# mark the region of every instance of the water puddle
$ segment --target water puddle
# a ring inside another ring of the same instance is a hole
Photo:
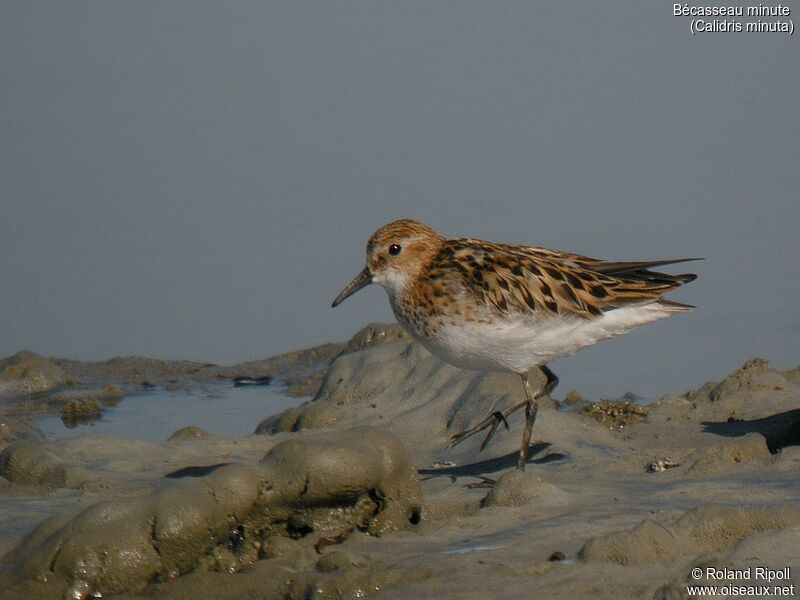
[[[59,415],[47,416],[36,420],[36,424],[48,439],[69,438],[85,435],[109,436],[159,442],[165,440],[178,429],[189,426],[199,427],[210,433],[223,436],[241,436],[253,433],[258,423],[266,417],[302,403],[307,398],[292,398],[281,393],[281,388],[277,385],[248,387],[215,386],[193,391],[156,390],[141,394],[127,396],[115,406],[104,409],[101,419],[67,429]]]

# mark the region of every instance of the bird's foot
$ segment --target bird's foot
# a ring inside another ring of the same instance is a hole
[[[478,424],[469,429],[455,435],[450,438],[449,448],[453,448],[473,435],[487,428],[491,428],[479,449],[483,450],[493,436],[498,426],[502,421],[507,430],[509,427],[506,416],[502,411],[495,411]]]

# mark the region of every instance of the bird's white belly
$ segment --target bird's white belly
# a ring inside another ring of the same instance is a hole
[[[675,312],[656,303],[631,306],[613,310],[591,319],[569,316],[558,316],[545,319],[504,319],[492,323],[449,320],[441,322],[437,333],[433,336],[423,336],[410,331],[430,352],[446,362],[464,368],[485,371],[509,371],[518,373],[548,362],[556,358],[567,356],[598,341],[622,334],[639,325],[669,316]]]

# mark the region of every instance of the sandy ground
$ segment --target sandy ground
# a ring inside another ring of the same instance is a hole
[[[234,439],[184,432],[161,444],[102,438],[41,441],[19,415],[22,407],[40,403],[91,378],[92,386],[123,385],[122,369],[132,386],[139,371],[122,361],[113,378],[107,367],[27,357],[28,370],[6,364],[0,380],[6,414],[0,427],[0,510],[1,589],[3,598],[97,597],[144,598],[607,598],[688,598],[687,585],[744,586],[782,586],[800,597],[800,368],[780,373],[758,358],[702,389],[665,397],[641,410],[619,402],[588,407],[572,396],[570,404],[544,403],[536,423],[528,472],[514,472],[523,415],[509,417],[510,431],[501,426],[487,448],[480,452],[481,433],[448,450],[449,437],[521,397],[517,376],[468,372],[443,364],[392,326],[370,326],[347,344],[305,356],[301,369],[288,359],[267,374],[294,370],[295,384],[319,391],[312,401],[252,424],[257,434]],[[233,375],[232,369],[174,363],[182,379]],[[780,597],[773,589],[752,588],[741,596]],[[157,370],[148,383],[163,385]]]

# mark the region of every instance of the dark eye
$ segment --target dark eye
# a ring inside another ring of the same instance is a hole
[[[398,255],[401,251],[401,246],[397,244],[393,244],[389,246],[389,250],[388,250],[390,255],[394,256]]]

